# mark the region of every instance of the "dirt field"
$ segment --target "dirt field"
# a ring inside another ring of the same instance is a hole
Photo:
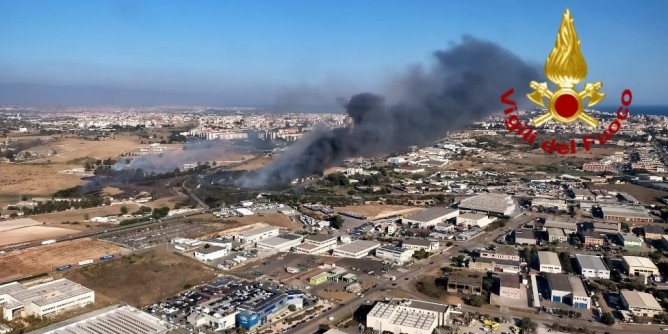
[[[264,157],[253,161],[249,163],[243,164],[233,168],[230,169],[232,170],[252,170],[257,169],[265,165],[270,162],[273,159],[271,158]]]
[[[55,155],[37,160],[35,162],[46,162],[49,160],[54,163],[61,163],[88,157],[95,159],[100,159],[115,158],[123,152],[134,149],[141,145],[139,139],[135,136],[123,136],[119,136],[111,140],[99,141],[86,140],[72,137],[56,139],[45,144],[29,149],[36,154],[47,153],[54,150],[58,153]]]
[[[126,204],[124,205],[114,205],[94,208],[57,212],[31,216],[35,219],[48,224],[58,224],[64,222],[79,222],[84,223],[84,216],[88,213],[89,219],[94,217],[110,215],[116,215],[120,213],[120,207],[125,206],[130,213],[139,209],[139,205]],[[76,225],[72,225],[74,228]]]
[[[334,210],[337,211],[347,211],[360,214],[365,216],[371,219],[375,219],[393,215],[398,214],[405,214],[414,211],[419,210],[419,208],[409,206],[395,205],[359,205],[357,206],[335,207]]]
[[[54,270],[55,267],[69,264],[76,265],[80,260],[91,259],[97,260],[101,256],[109,254],[120,254],[126,250],[123,248],[112,244],[90,239],[79,239],[74,241],[61,242],[49,245],[32,248],[0,255],[0,282],[21,277]]]
[[[627,183],[628,184],[598,184],[592,185],[591,189],[602,189],[610,191],[622,192],[626,192],[634,197],[643,204],[662,204],[657,198],[668,196],[668,192]]]
[[[318,290],[317,295],[321,297],[339,301],[344,303],[351,299],[356,297],[356,295],[352,293],[345,292],[339,291],[326,291],[322,290],[324,291],[319,291]]]
[[[8,195],[14,194],[15,198],[9,202],[15,202],[19,201],[22,195],[50,195],[56,191],[82,184],[83,182],[78,175],[59,174],[58,172],[62,170],[79,167],[78,165],[54,164],[2,164],[0,167],[0,193],[5,194],[4,199],[9,200]]]
[[[29,218],[20,218],[16,219],[8,220],[4,221],[0,221],[0,233],[7,231],[25,227],[42,225],[42,222]]]
[[[0,246],[2,246],[38,240],[49,239],[71,234],[79,233],[79,230],[48,226],[29,226],[20,228],[0,232]]]
[[[239,217],[234,218],[234,220],[243,224],[263,223],[274,226],[281,227],[294,230],[295,229],[299,229],[303,226],[300,223],[294,222],[288,217],[282,214],[278,213],[271,213],[269,214],[263,214],[262,216],[256,215],[251,216]]]
[[[140,306],[157,302],[178,293],[183,290],[186,284],[194,285],[201,284],[214,278],[215,270],[196,261],[174,253],[166,245],[154,248],[145,252],[124,257],[110,261],[101,262],[71,271],[65,274],[65,277],[94,290],[102,300],[127,303],[134,306]]]

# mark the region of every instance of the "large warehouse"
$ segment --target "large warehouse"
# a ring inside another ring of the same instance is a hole
[[[624,266],[629,276],[640,276],[659,275],[659,271],[657,267],[650,259],[645,257],[629,256],[622,256]]]
[[[652,317],[663,312],[662,308],[653,295],[648,293],[636,291],[622,290],[620,294],[624,307],[634,315],[642,317]]]
[[[545,251],[540,251],[536,253],[538,253],[539,263],[539,271],[549,273],[562,273],[562,267],[557,254],[553,252]]]
[[[294,247],[296,247],[302,243],[303,236],[294,234],[282,234],[284,235],[276,236],[272,237],[258,241],[256,244],[258,248],[277,251],[287,251]]]
[[[94,291],[65,278],[27,287],[17,282],[0,285],[0,305],[2,305],[3,314],[3,318],[8,321],[18,318],[32,315],[39,318],[56,314],[62,311],[86,306],[95,302],[95,295]]]
[[[653,218],[649,214],[645,208],[641,206],[633,206],[611,205],[601,205],[600,207],[603,214],[603,218],[606,220],[627,222],[638,223],[653,223]]]
[[[438,224],[446,221],[453,218],[457,217],[459,214],[459,210],[440,206],[425,209],[421,211],[407,215],[406,217],[402,218],[402,222],[406,224],[410,223],[414,225],[417,225],[421,228],[426,228],[430,226],[434,226]]]
[[[235,239],[242,243],[254,243],[260,240],[269,238],[274,237],[279,235],[279,228],[272,226],[263,226],[251,230],[242,232],[236,235]]]
[[[375,241],[360,240],[356,240],[348,244],[341,245],[334,249],[333,254],[335,256],[341,257],[360,258],[372,254],[370,253],[380,246],[380,243]]]
[[[379,258],[390,262],[394,264],[402,265],[407,262],[410,261],[414,252],[412,249],[407,249],[395,246],[388,245],[382,246],[376,249],[375,255]]]
[[[576,254],[577,261],[580,272],[584,277],[591,278],[595,278],[610,279],[610,271],[603,260],[602,257],[589,255]]]
[[[116,305],[86,314],[84,319],[75,322],[67,321],[47,327],[32,333],[39,334],[81,334],[98,333],[121,334],[131,333],[146,334],[161,334],[166,333],[172,329],[166,322],[133,307]]]
[[[315,234],[317,235],[305,236],[304,241],[301,245],[296,246],[295,251],[299,253],[310,254],[320,254],[332,250],[337,244],[337,237],[335,236],[324,234]]]
[[[510,216],[516,209],[516,204],[510,195],[493,193],[481,193],[481,194],[461,200],[459,207],[462,210],[468,210],[480,213]]]
[[[371,328],[379,332],[388,331],[395,333],[416,334],[431,334],[437,326],[446,326],[450,310],[448,305],[408,299],[394,299],[389,302],[378,302],[367,315],[366,320],[367,328]]]

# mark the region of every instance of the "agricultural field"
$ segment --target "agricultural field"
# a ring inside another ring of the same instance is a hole
[[[109,261],[101,262],[64,273],[64,277],[95,290],[97,298],[109,302],[127,303],[136,306],[140,306],[154,303],[172,296],[191,286],[204,283],[216,277],[215,270],[195,260],[178,254],[169,249],[168,245],[162,245],[145,251]]]
[[[0,255],[0,282],[7,281],[27,276],[51,271],[60,266],[70,264],[75,266],[79,261],[89,259],[97,260],[101,256],[111,254],[119,255],[127,251],[122,247],[108,243],[87,238],[61,242],[53,244],[30,248],[25,250],[15,251]]]

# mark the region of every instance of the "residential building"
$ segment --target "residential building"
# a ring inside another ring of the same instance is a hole
[[[433,253],[439,250],[439,240],[419,239],[415,238],[413,239],[409,239],[402,241],[402,247],[407,249],[411,249],[415,251],[423,250],[427,252]]]
[[[623,265],[629,276],[640,276],[659,275],[659,271],[657,267],[650,259],[645,257],[629,256],[623,256]]]
[[[443,223],[450,219],[456,218],[459,214],[459,210],[441,206],[438,206],[425,209],[408,215],[402,219],[402,223],[407,224],[411,224],[414,226],[418,226],[421,228],[426,228],[430,226],[434,226],[440,223]]]
[[[588,278],[595,278],[610,279],[610,270],[604,262],[602,257],[589,255],[576,254],[576,258],[579,270],[581,275]]]
[[[245,231],[238,234],[235,237],[239,242],[248,244],[249,243],[255,243],[261,240],[271,238],[279,235],[280,231],[278,227],[270,226],[262,226],[264,227],[259,227],[249,231]]]
[[[484,228],[488,226],[492,222],[496,219],[483,214],[473,213],[465,213],[458,216],[456,220],[456,224],[461,226],[465,226],[469,227],[476,226],[480,228]]]
[[[666,234],[665,230],[662,226],[654,225],[645,225],[644,228],[645,239],[650,240],[661,240],[662,236]]]
[[[95,295],[94,291],[79,284],[63,278],[48,282],[29,286],[25,286],[17,282],[8,283],[0,286],[0,305],[2,305],[3,317],[7,322],[20,317],[33,316],[40,318],[57,314],[63,311],[84,307],[95,302]]]
[[[360,240],[356,240],[348,244],[338,245],[334,250],[332,255],[340,257],[361,258],[371,254],[376,248],[380,247],[380,243],[375,241]]]
[[[473,277],[461,275],[447,275],[447,280],[446,291],[453,293],[462,293],[467,294],[482,295],[482,277]]]
[[[194,252],[194,257],[201,261],[209,261],[223,257],[229,254],[229,249],[216,246],[210,246],[208,247],[204,247],[200,248]]]
[[[533,229],[527,228],[521,228],[515,231],[515,244],[524,245],[535,245],[536,243],[536,237]]]
[[[510,216],[516,209],[516,204],[510,195],[494,193],[483,193],[461,200],[459,206],[460,210],[468,210],[481,213]]]
[[[521,291],[520,276],[512,274],[505,274],[503,275],[499,275],[500,283],[499,296],[512,299],[521,299]]]
[[[387,331],[395,333],[416,334],[432,334],[435,328],[439,326],[444,326],[448,324],[450,309],[448,305],[408,299],[393,299],[388,302],[377,302],[366,317],[366,327],[380,332]]]
[[[311,254],[321,254],[329,251],[333,249],[337,244],[337,237],[335,236],[323,234],[315,234],[317,235],[306,236],[303,243],[295,247],[295,251],[298,253]]]
[[[648,293],[638,291],[626,290],[622,290],[620,294],[623,306],[635,316],[651,318],[663,312],[662,308],[653,295]]]
[[[388,261],[395,264],[402,265],[407,262],[411,260],[414,250],[390,245],[386,245],[380,247],[376,249],[375,254],[378,258]]]
[[[118,334],[136,333],[147,334],[164,334],[172,331],[172,326],[165,321],[140,310],[128,305],[114,305],[109,307],[91,312],[78,317],[76,321],[67,320],[32,332],[30,334],[74,334],[95,333]],[[230,328],[234,327],[234,317],[232,319]]]
[[[564,231],[563,229],[555,228],[548,228],[547,230],[549,243],[550,242],[566,242],[568,241],[568,237]]]
[[[539,271],[549,273],[562,273],[562,267],[557,254],[552,252],[546,251],[540,251],[536,253],[538,253],[539,263]]]
[[[601,205],[601,209],[603,213],[603,218],[607,220],[624,222],[639,223],[653,223],[653,218],[649,214],[645,208],[641,206],[633,206],[611,205]]]

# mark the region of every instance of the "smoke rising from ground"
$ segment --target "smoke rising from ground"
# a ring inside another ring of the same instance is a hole
[[[207,141],[203,142],[192,142],[185,145],[182,150],[169,150],[160,154],[144,155],[132,158],[129,162],[124,159],[119,161],[111,167],[115,170],[141,170],[146,173],[150,173],[161,174],[171,172],[177,168],[183,171],[183,165],[198,162],[202,163],[209,162],[222,155],[221,151],[225,150],[220,141]]]
[[[312,175],[336,164],[349,157],[364,156],[401,150],[413,145],[425,144],[444,136],[447,131],[459,129],[502,108],[498,97],[510,88],[515,87],[517,96],[528,87],[528,83],[541,77],[537,68],[526,63],[512,53],[493,43],[465,36],[462,41],[448,49],[434,52],[435,64],[427,70],[420,67],[413,68],[393,85],[397,91],[397,96],[390,97],[396,103],[388,104],[384,97],[369,93],[355,94],[345,105],[346,112],[355,121],[352,128],[316,129],[296,143],[266,166],[240,179],[237,184],[244,187],[257,188],[287,183],[294,179]]]

